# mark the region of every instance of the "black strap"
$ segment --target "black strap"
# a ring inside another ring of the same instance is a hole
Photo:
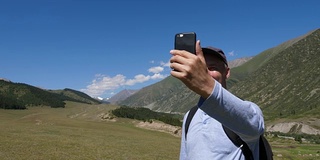
[[[273,153],[270,145],[266,138],[262,135],[261,137],[260,135],[259,147],[260,153],[259,151],[260,159],[261,160],[273,160]]]
[[[241,149],[244,155],[246,160],[254,160],[253,155],[249,147],[238,135],[228,128],[223,125],[222,126],[225,132],[228,137],[234,144],[235,145],[238,147],[242,146],[241,147]]]
[[[187,133],[192,119],[196,112],[198,108],[198,106],[195,106],[191,108],[187,117],[185,124],[185,140],[187,137]]]

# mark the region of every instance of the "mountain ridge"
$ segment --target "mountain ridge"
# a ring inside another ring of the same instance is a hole
[[[9,81],[4,80],[0,80],[0,108],[9,109],[26,109],[33,106],[49,106],[55,108],[65,107],[65,101],[71,101],[92,104],[96,104],[100,103],[100,102],[81,92],[67,88],[63,90],[47,90],[30,85],[22,83],[16,83]]]
[[[242,65],[231,69],[231,77],[226,81],[230,92],[243,99],[251,101],[257,104],[263,111],[267,132],[298,133],[315,134],[320,133],[320,107],[319,105],[320,93],[320,29],[316,29],[306,34],[282,43],[277,46],[267,49],[254,57],[250,60]],[[155,84],[157,88],[148,85],[148,93],[153,92],[162,92],[165,96],[156,97],[156,95],[148,99],[148,97],[138,96],[139,94],[146,93],[144,89],[142,89],[134,95],[123,101],[126,106],[147,107],[160,112],[171,112],[184,114],[197,103],[199,96],[187,89],[182,82],[171,76]],[[166,84],[169,78],[175,83],[174,87]]]
[[[112,104],[118,104],[116,103],[122,101],[132,95],[138,91],[140,90],[125,89],[121,91],[116,94],[107,100],[107,102],[111,103]]]
[[[320,29],[318,29],[294,40],[296,41],[290,45],[269,60],[269,63],[265,64],[243,80],[234,87],[229,90],[237,95],[241,95],[245,99],[251,100],[261,105],[264,111],[268,115],[272,114],[275,115],[287,116],[305,112],[309,110],[319,109],[319,105],[317,99],[320,98],[318,93],[320,90],[319,82],[320,78],[320,61],[319,57],[320,49]],[[300,107],[299,105],[307,107]],[[289,41],[290,44],[293,41]],[[287,106],[284,108],[281,106]]]
[[[262,87],[270,88],[269,90],[262,90],[266,93],[283,89],[284,91],[286,88],[285,82],[289,82],[294,85],[294,80],[300,81],[299,77],[294,77],[290,74],[291,70],[289,68],[297,68],[296,64],[303,66],[301,61],[309,61],[314,64],[310,64],[304,65],[308,68],[301,68],[294,71],[298,75],[297,71],[307,75],[303,77],[310,77],[309,82],[314,85],[310,87],[309,97],[313,98],[311,106],[308,108],[314,108],[318,111],[319,106],[315,103],[314,96],[320,91],[319,82],[319,69],[320,63],[319,57],[314,55],[311,57],[305,54],[304,49],[315,54],[320,53],[319,49],[320,39],[319,41],[320,29],[316,29],[306,34],[282,43],[275,47],[273,47],[262,52],[254,57],[249,61],[240,66],[231,69],[231,76],[227,83],[230,91],[236,95],[245,99],[254,101],[261,106],[263,110],[266,110],[267,119],[282,116],[293,116],[293,113],[291,114],[281,106],[285,104],[277,104],[280,106],[268,106],[267,103],[272,103],[276,98],[269,94],[268,101],[264,98],[265,94],[261,94]],[[173,77],[170,76],[165,79],[153,85],[145,87],[135,94],[120,103],[124,105],[146,107],[157,111],[168,112],[179,112],[184,113],[197,103],[198,96],[185,87],[182,83]],[[266,80],[265,75],[277,75],[278,81],[273,82],[269,77],[267,83]],[[294,92],[295,86],[291,85],[285,92]],[[283,99],[298,99],[297,95],[290,95],[295,98],[283,97]],[[295,112],[300,112],[304,114],[310,114],[301,110],[296,108]],[[253,80],[260,81],[254,83],[255,88],[251,86],[249,82],[253,83]],[[305,74],[309,67],[313,70],[309,74]],[[286,75],[290,76],[292,80],[287,79],[283,79]],[[150,95],[151,92],[159,92],[159,94]],[[281,74],[280,69],[285,70],[286,67],[287,70]],[[266,85],[267,84],[272,84],[272,89]],[[292,54],[296,54],[300,56],[292,56]],[[258,95],[261,97],[255,97],[252,95]],[[308,60],[302,57],[309,57]],[[282,85],[277,85],[280,81]],[[276,108],[276,112],[271,111]],[[278,61],[277,59],[282,59],[282,61]],[[299,53],[295,52],[300,49]],[[280,97],[284,95],[276,95]]]
[[[121,101],[117,101],[118,104],[125,105],[141,106],[151,109],[157,110],[161,110],[162,107],[160,107],[156,104],[166,101],[168,102],[159,105],[167,106],[171,106],[172,103],[174,103],[174,102],[170,102],[170,99],[174,100],[176,96],[182,99],[183,99],[190,96],[189,95],[197,96],[193,93],[187,88],[178,80],[177,79],[170,76],[163,80],[162,79],[163,83],[168,84],[173,83],[169,86],[171,87],[166,87],[165,90],[172,92],[178,91],[181,89],[186,94],[179,95],[179,92],[175,93],[173,97],[169,97],[171,96],[166,97],[165,95],[169,95],[168,94],[164,92],[158,94],[163,96],[164,97],[157,101],[159,101],[160,102],[148,101],[150,100],[146,101],[145,102],[150,104],[145,105],[145,103],[143,102],[138,102],[134,104],[131,104],[127,102],[133,100],[137,97],[145,95],[152,96],[149,91],[146,91],[142,93],[139,93],[139,95],[131,95],[134,96],[128,99],[128,100],[124,99]],[[252,59],[252,57],[243,57],[245,58],[241,58],[228,62],[228,65],[233,68],[239,66]],[[199,98],[191,98],[193,99],[184,100],[180,101],[179,105],[180,104],[188,105],[188,103],[196,104],[198,99]],[[160,91],[162,83],[158,86],[160,84],[156,83],[149,86],[142,88],[144,90],[149,90],[149,88],[155,87],[159,89]],[[178,112],[178,110],[174,110],[171,112]],[[187,111],[188,107],[183,110]],[[169,107],[168,110],[170,109]]]

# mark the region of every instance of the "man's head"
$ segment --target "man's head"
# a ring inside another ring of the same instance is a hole
[[[206,64],[208,68],[210,76],[222,84],[223,87],[226,88],[226,80],[230,75],[230,69],[229,69],[225,54],[224,53],[221,49],[216,48],[212,47],[205,47],[207,48],[202,48],[203,53],[205,58]]]

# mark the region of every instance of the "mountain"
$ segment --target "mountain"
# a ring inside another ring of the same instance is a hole
[[[116,103],[124,100],[132,95],[138,91],[139,90],[131,90],[125,89],[121,91],[113,96],[106,101],[109,102],[112,104],[118,104]]]
[[[22,83],[14,83],[10,81],[4,80],[0,80],[0,108],[11,109],[25,109],[32,106],[48,106],[56,108],[59,107],[65,107],[65,101],[72,101],[84,103],[94,104],[101,103],[96,100],[81,92],[70,89],[58,90],[46,90],[26,84]]]
[[[244,57],[246,58],[242,58],[236,59],[232,61],[228,62],[229,69],[230,68],[234,68],[239,66],[245,63],[253,58],[254,57]]]
[[[189,110],[191,105],[192,106],[196,105],[198,100],[198,96],[194,93],[189,90],[184,84],[175,78],[170,76],[159,82],[152,85],[146,87],[138,91],[138,92],[124,100],[118,103],[122,105],[140,107],[145,107],[153,110],[165,112],[185,112]],[[244,58],[230,61],[228,65],[235,66],[239,66],[253,58]]]
[[[318,29],[299,37],[291,40],[264,51],[242,65],[231,69],[231,76],[227,83],[231,92],[244,99],[253,101],[259,105],[264,112],[266,120],[286,117],[311,115],[320,118],[320,109],[319,105],[320,91],[319,81],[320,77],[320,55],[320,29]],[[179,80],[170,76],[159,82],[144,88],[120,103],[124,105],[146,107],[157,111],[168,112],[180,112],[184,113],[197,103],[198,96],[185,87]]]
[[[0,78],[0,80],[1,80],[8,82],[12,82],[9,80],[4,78]]]
[[[247,73],[244,73],[245,70],[239,67],[235,70],[243,72],[246,77],[238,73],[238,82],[229,90],[233,93],[245,99],[250,100],[260,105],[265,115],[265,119],[274,119],[284,117],[302,117],[307,115],[311,115],[320,118],[320,107],[319,105],[320,91],[320,28],[307,34],[284,43],[276,47],[270,49],[253,58],[252,60],[240,67],[246,67]],[[251,64],[255,61],[255,65]]]
[[[170,76],[159,82],[149,86],[143,88],[136,93],[124,100],[119,103],[122,105],[138,107],[145,107],[156,111],[169,112],[183,112],[187,111],[190,107],[190,105],[195,105],[197,102],[198,96],[194,93],[189,90],[184,84],[175,78]]]
[[[59,94],[62,96],[64,96],[66,100],[68,100],[78,102],[90,104],[99,104],[100,102],[100,100],[95,99],[86,94],[82,92],[67,88],[66,88],[62,90],[48,90],[49,92]]]

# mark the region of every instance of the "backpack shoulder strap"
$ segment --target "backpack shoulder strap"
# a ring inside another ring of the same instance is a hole
[[[185,139],[187,136],[188,128],[189,128],[191,121],[193,117],[198,109],[198,106],[195,106],[191,108],[187,117],[185,124]]]
[[[222,126],[225,132],[228,137],[234,144],[235,145],[238,147],[242,146],[241,147],[241,149],[244,155],[246,160],[253,160],[253,156],[252,152],[249,147],[238,135],[228,128],[223,125]]]
[[[273,153],[270,145],[266,138],[262,135],[260,136],[259,145],[259,149],[260,159],[263,160],[273,160]]]

